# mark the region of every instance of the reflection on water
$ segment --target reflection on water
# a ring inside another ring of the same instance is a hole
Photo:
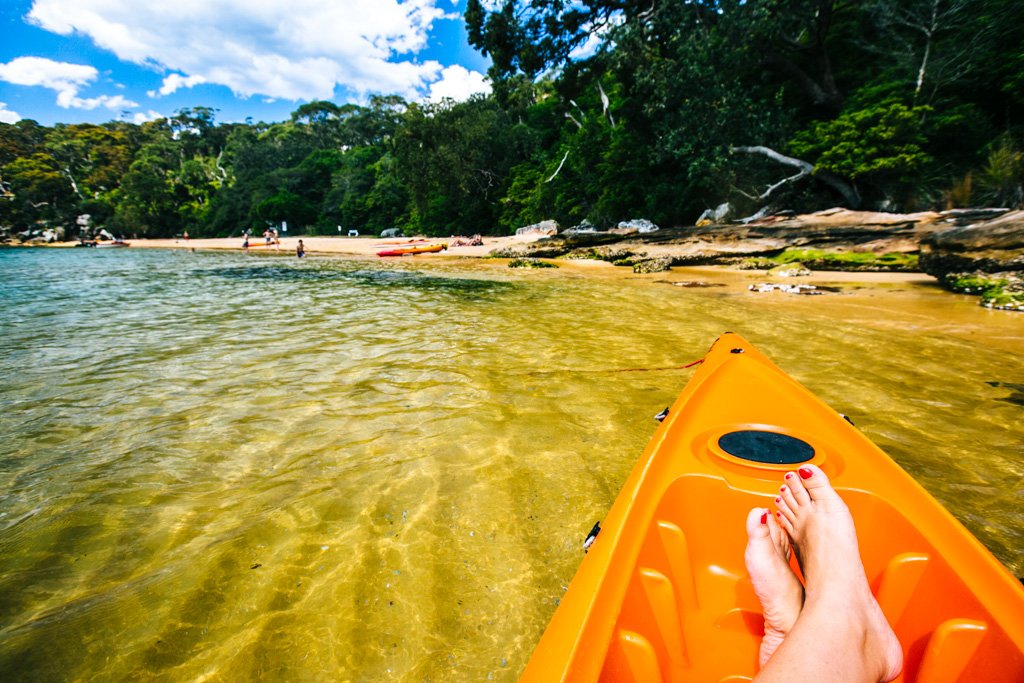
[[[617,372],[624,369],[677,367],[700,356],[719,332],[740,331],[874,439],[940,499],[1016,573],[1024,573],[1024,534],[1018,497],[1024,436],[1017,388],[1024,382],[1021,337],[991,345],[896,316],[885,324],[855,324],[828,317],[828,307],[763,305],[734,287],[703,290],[576,277],[564,272],[515,273],[484,262],[473,265],[326,261],[165,252],[0,249],[0,483],[0,677],[4,680],[132,679],[307,680],[515,680],[581,558],[580,544],[593,522],[603,516],[654,428],[651,417],[675,398],[690,371]]]

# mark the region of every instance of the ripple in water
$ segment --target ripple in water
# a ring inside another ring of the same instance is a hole
[[[788,371],[856,423],[934,493],[1016,573],[1024,571],[1021,513],[1016,497],[1024,437],[1019,404],[1006,400],[1024,380],[1021,356],[949,336],[760,308],[742,296],[571,278],[563,274],[499,272],[485,265],[385,264],[158,251],[0,250],[0,333],[5,342],[0,368],[0,673],[4,680],[132,679],[321,680],[515,680],[581,559],[580,544],[593,522],[604,515],[655,426],[650,418],[673,400],[690,374],[682,371],[616,372],[623,369],[676,367],[702,355],[712,339],[727,328],[746,334]]]

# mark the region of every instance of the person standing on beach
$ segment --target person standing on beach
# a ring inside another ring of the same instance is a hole
[[[296,255],[299,259],[305,257],[305,251],[303,241],[302,239],[299,239],[296,249]]]

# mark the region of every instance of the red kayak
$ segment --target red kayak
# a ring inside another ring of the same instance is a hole
[[[443,251],[447,249],[447,243],[426,246],[420,246],[387,250],[378,252],[377,255],[381,257],[410,255],[414,255],[424,253],[434,253]]]

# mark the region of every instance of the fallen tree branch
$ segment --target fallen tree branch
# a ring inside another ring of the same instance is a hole
[[[813,176],[836,190],[844,199],[849,208],[854,209],[859,208],[861,201],[859,193],[852,184],[827,171],[816,171],[815,166],[808,162],[784,155],[770,148],[763,146],[739,146],[730,148],[730,152],[739,152],[751,154],[760,154],[778,163],[798,169],[798,172],[771,185],[755,199],[763,201],[769,198],[779,188],[797,181],[808,176]]]

